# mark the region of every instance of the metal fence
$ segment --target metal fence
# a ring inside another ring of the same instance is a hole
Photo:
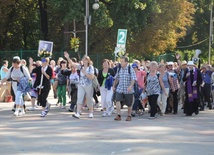
[[[22,59],[28,60],[31,56],[34,60],[39,60],[39,58],[37,55],[38,50],[19,50],[17,51],[0,51],[0,62],[2,65],[3,60],[8,60],[10,65],[11,65],[12,58],[15,56],[19,56]],[[99,53],[97,54],[89,54],[89,56],[93,62],[94,66],[100,69],[102,66],[102,60],[104,59],[115,60],[114,54]],[[164,62],[170,61],[174,61],[174,53],[168,53],[163,55],[155,56],[151,55],[151,57],[149,58],[144,58],[144,59],[149,60],[153,60],[159,62],[161,62],[161,60],[164,60]],[[76,57],[78,60],[82,58],[84,54],[84,52],[79,52],[79,56],[77,52],[72,51],[68,51],[70,57]],[[53,53],[52,59],[56,61],[57,61],[59,57],[64,57],[64,51],[57,51]],[[131,59],[139,59],[143,58],[143,56],[139,57],[134,56],[134,57],[130,54]]]
[[[18,56],[22,59],[25,59],[28,63],[28,60],[31,56],[35,61],[40,59],[37,55],[38,50],[20,50],[18,51],[0,51],[0,62],[2,65],[3,60],[8,60],[10,65],[11,65],[12,59],[14,56]],[[89,54],[89,56],[93,62],[94,66],[100,68],[101,68],[102,60],[105,59],[114,60],[114,55],[112,54],[104,54],[100,53],[98,54]],[[57,52],[53,52],[53,55],[51,59],[57,61],[59,57],[64,57],[64,51],[59,51]],[[80,51],[79,54],[73,51],[68,51],[70,57],[74,57],[78,59],[78,60],[82,58],[84,54],[80,54],[82,53]]]

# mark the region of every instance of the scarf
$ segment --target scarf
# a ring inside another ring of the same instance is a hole
[[[42,86],[43,80],[43,76],[42,71],[43,67],[41,67],[41,76],[40,85],[36,87],[38,88],[41,89],[43,89],[44,86]],[[45,73],[48,67],[47,65],[44,69]]]
[[[191,74],[187,79],[187,88],[188,98],[189,102],[193,102],[195,98],[196,100],[198,98],[197,87],[198,86],[192,86],[191,78]],[[193,81],[197,81],[197,73],[198,75],[197,69],[193,68],[192,72],[193,70]],[[190,72],[189,68],[188,71]]]

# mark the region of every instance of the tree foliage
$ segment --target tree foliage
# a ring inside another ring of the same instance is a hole
[[[95,0],[89,0],[90,6],[91,24],[89,28],[89,54],[96,53],[113,53],[116,43],[117,33],[118,29],[128,29],[127,46],[127,53],[143,56],[152,55],[157,55],[169,51],[173,51],[178,46],[193,44],[208,37],[209,13],[209,8],[210,0],[99,0],[100,9],[93,11],[92,6]],[[33,49],[37,49],[38,45],[38,40],[46,39],[54,42],[54,50],[57,51],[70,48],[69,41],[73,34],[65,33],[74,30],[73,21],[76,20],[76,30],[84,30],[85,0],[37,0],[16,0],[14,1],[0,0],[0,13],[1,17],[0,26],[0,50]],[[78,32],[76,36],[80,38],[80,51],[84,51],[85,47],[85,34]],[[198,48],[205,49],[205,45],[199,45]],[[189,50],[194,50],[190,48],[186,48]]]

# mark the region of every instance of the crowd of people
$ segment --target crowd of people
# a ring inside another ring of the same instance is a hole
[[[115,121],[121,121],[121,109],[126,105],[128,110],[127,114],[126,121],[131,121],[137,114],[142,115],[147,107],[150,114],[149,119],[155,119],[158,115],[163,116],[170,113],[176,115],[181,104],[183,111],[186,116],[198,115],[200,111],[205,110],[206,105],[211,111],[214,94],[214,68],[210,65],[206,64],[200,65],[200,61],[197,66],[193,61],[181,61],[179,55],[176,55],[177,62],[164,62],[158,63],[155,61],[144,61],[134,60],[131,64],[127,56],[120,57],[119,62],[106,59],[104,59],[100,65],[101,69],[99,70],[94,66],[89,56],[85,56],[78,62],[76,58],[70,58],[68,53],[64,51],[64,58],[59,58],[57,62],[48,58],[43,58],[36,62],[30,57],[28,68],[24,59],[21,60],[18,56],[13,57],[12,66],[8,69],[8,61],[4,60],[1,69],[1,86],[7,82],[11,82],[12,92],[14,99],[14,116],[25,115],[26,109],[24,102],[24,96],[30,93],[32,107],[27,110],[32,111],[38,106],[42,106],[41,117],[45,117],[48,113],[51,105],[47,100],[52,86],[54,97],[61,109],[65,109],[68,102],[70,105],[68,110],[73,113],[72,117],[80,119],[83,108],[87,107],[88,111],[88,118],[94,118],[94,110],[99,104],[97,96],[101,96],[101,101],[102,117],[111,116],[116,107],[116,114]],[[67,94],[69,95],[70,101],[67,101]]]

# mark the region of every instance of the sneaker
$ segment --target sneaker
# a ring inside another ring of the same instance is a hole
[[[95,108],[99,108],[99,103],[95,103],[95,107],[94,105]]]
[[[67,110],[70,112],[74,112],[74,110],[72,109]]]
[[[25,110],[23,109],[20,110],[22,111],[18,114],[21,115],[25,115]]]
[[[107,116],[107,112],[105,112],[107,111],[103,112],[102,117],[106,117]]]
[[[151,117],[150,115],[149,119],[155,119],[155,117]]]
[[[45,111],[47,114],[50,110],[50,108],[51,104],[48,104],[45,109]]]
[[[135,112],[132,112],[131,115],[133,117],[135,117]]]
[[[121,117],[122,116],[118,115],[114,118],[114,120],[119,121],[121,121]]]
[[[44,111],[43,110],[40,116],[43,117],[44,117],[48,114]]]
[[[35,109],[36,108],[32,107],[27,110],[29,111],[35,111]]]
[[[131,119],[132,121],[131,116],[127,116],[126,121],[131,121]]]
[[[66,106],[61,106],[61,109],[66,109]]]
[[[109,116],[113,115],[112,114],[112,111],[108,111],[107,114]]]
[[[93,118],[93,113],[89,113],[89,117],[88,115],[89,118]]]
[[[80,118],[80,114],[78,113],[76,113],[72,115],[73,117],[79,119]]]
[[[15,116],[19,116],[19,110],[17,108],[14,113]]]

